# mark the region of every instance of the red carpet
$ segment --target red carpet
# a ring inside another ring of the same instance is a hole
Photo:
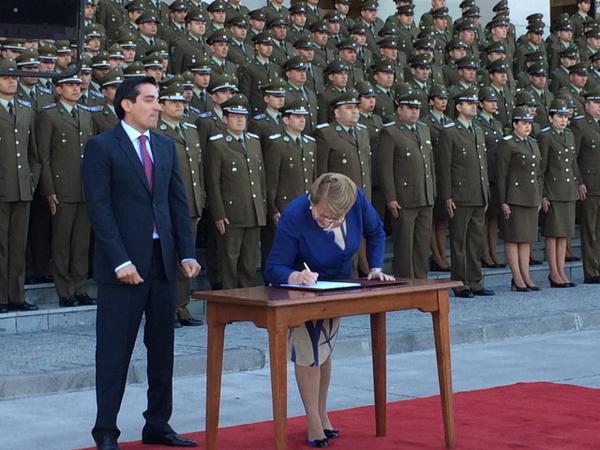
[[[456,450],[492,450],[515,449],[550,450],[587,450],[600,449],[600,390],[568,385],[541,382],[537,383],[520,383],[513,385],[458,393],[454,395]],[[372,407],[362,407],[333,412],[331,418],[333,424],[341,430],[341,438],[330,441],[329,448],[336,449],[364,450],[444,449],[444,440],[439,396],[388,403],[388,432],[386,437],[378,438],[374,437],[374,412]],[[272,421],[219,429],[218,448],[229,450],[261,450],[274,448]],[[305,418],[297,417],[288,420],[288,449],[309,449],[305,442]],[[138,442],[119,444],[123,450],[136,450],[167,449],[168,447],[146,446]],[[204,447],[204,434],[199,432],[186,435],[199,441],[199,449]]]

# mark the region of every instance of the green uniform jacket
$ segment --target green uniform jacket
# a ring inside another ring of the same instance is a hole
[[[344,174],[354,181],[364,192],[366,196],[370,201],[372,184],[371,175],[371,154],[368,131],[365,126],[359,123],[355,128],[356,139],[340,125],[336,122],[319,125],[315,135],[317,142],[317,175],[329,172],[335,172]]]
[[[35,113],[30,103],[18,99],[14,101],[16,116],[15,124],[11,117],[4,107],[0,106],[0,202],[31,201],[33,197],[33,193],[40,174],[40,166],[36,144],[35,125]]]
[[[190,35],[187,34],[176,41],[172,53],[172,60],[171,71],[176,74],[185,72],[191,64],[193,64],[201,58],[210,54],[210,50],[202,39],[196,39]]]
[[[226,128],[226,124],[221,119],[214,110],[201,113],[195,123],[199,132],[201,148],[206,149],[208,148],[209,137],[225,132]]]
[[[472,124],[476,137],[476,142],[473,136],[460,122],[445,125],[440,135],[438,146],[438,159],[439,163],[436,168],[439,189],[442,200],[452,199],[457,205],[470,206],[487,206],[489,198],[489,185],[487,169],[487,154],[485,144],[485,138],[482,129],[474,123]]]
[[[93,120],[95,128],[97,133],[101,133],[113,128],[120,122],[116,115],[110,107],[105,103],[101,111],[93,113]]]
[[[239,82],[239,89],[241,93],[245,94],[249,101],[252,110],[252,114],[256,114],[265,110],[265,104],[263,98],[262,86],[267,85],[280,76],[281,72],[280,66],[271,62],[264,64],[255,59],[253,62],[239,68],[238,72]]]
[[[265,152],[265,159],[267,194],[267,210],[270,217],[276,213],[282,212],[290,201],[309,191],[311,185],[315,178],[316,172],[315,158],[317,150],[315,141],[312,137],[304,135],[301,138],[302,142],[301,146],[294,142],[291,136],[285,132],[276,134],[269,137],[270,143]]]
[[[386,202],[397,201],[401,207],[412,208],[416,207],[433,206],[435,195],[435,178],[434,159],[430,133],[428,126],[418,121],[416,125],[418,137],[403,123],[389,123],[385,125],[380,137],[380,146],[377,164],[380,183]]]
[[[575,142],[575,138],[571,130],[565,129],[562,136],[552,127],[546,127],[538,136],[538,143],[541,155],[541,167],[544,180],[543,196],[548,198],[551,201],[575,201],[579,199],[577,188],[580,178],[578,175],[579,171],[576,159],[577,158]]]
[[[40,183],[41,193],[44,197],[52,195],[57,195],[59,201],[73,203],[84,201],[83,189],[80,170],[85,146],[88,140],[96,134],[91,112],[81,105],[76,106],[79,116],[78,123],[61,103],[49,105],[40,112],[36,128],[38,147],[42,168]]]
[[[580,169],[581,179],[579,179],[579,184],[584,183],[587,189],[587,195],[596,196],[600,196],[600,127],[591,116],[576,116],[573,121],[571,127],[574,134],[578,149],[578,165]]]
[[[240,228],[262,226],[266,225],[266,183],[262,152],[258,137],[251,133],[244,133],[247,151],[229,134],[219,134],[210,138],[206,154],[205,177],[208,202],[212,217],[216,221],[227,218],[232,228]]]
[[[200,218],[205,204],[205,196],[204,173],[202,161],[202,153],[199,141],[199,135],[195,125],[185,122],[180,122],[181,134],[161,120],[158,125],[157,132],[172,139],[175,145],[180,173],[187,197],[191,218]]]
[[[504,137],[498,146],[497,155],[497,191],[500,205],[504,203],[527,207],[538,207],[541,203],[542,196],[543,176],[541,169],[541,158],[539,149],[536,141],[529,137],[522,139],[513,135]]]

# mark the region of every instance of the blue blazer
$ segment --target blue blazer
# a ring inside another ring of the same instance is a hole
[[[343,251],[334,241],[334,234],[323,230],[312,217],[308,193],[296,198],[286,207],[277,226],[273,245],[266,262],[265,275],[268,282],[272,284],[286,283],[290,274],[294,271],[301,271],[305,261],[313,272],[318,272],[320,280],[347,278],[352,276],[352,257],[357,253],[362,236],[366,237],[367,255],[370,268],[383,267],[385,233],[380,218],[361,190],[357,188],[357,199],[346,216],[346,246]]]
[[[160,238],[165,273],[169,281],[173,280],[180,259],[196,257],[192,236],[192,229],[187,199],[178,168],[175,146],[170,139],[151,132],[150,143],[154,159],[154,176],[152,192],[148,186],[142,164],[126,132],[120,123],[114,128],[96,136],[87,142],[83,159],[82,172],[87,209],[95,235],[94,278],[100,283],[119,283],[113,269],[131,259],[141,277],[146,278],[149,274],[153,248],[153,223],[156,223]]]

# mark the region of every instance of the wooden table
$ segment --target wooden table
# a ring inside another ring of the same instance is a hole
[[[206,419],[205,429],[206,449],[216,449],[219,412],[225,324],[238,321],[252,321],[257,327],[268,329],[273,411],[276,445],[277,450],[287,449],[287,337],[289,328],[301,326],[305,321],[366,314],[370,314],[376,424],[376,436],[386,436],[386,312],[410,309],[415,309],[432,314],[446,447],[451,449],[454,445],[454,431],[448,313],[448,289],[460,286],[460,282],[451,281],[415,280],[403,285],[365,288],[317,293],[313,292],[266,287],[200,292],[193,293],[194,298],[207,300],[206,318],[208,330],[207,348]]]

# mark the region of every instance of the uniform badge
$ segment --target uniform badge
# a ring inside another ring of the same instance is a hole
[[[337,125],[336,127],[336,131],[341,131],[342,129],[340,125]]]
[[[232,141],[232,137],[228,135],[226,138],[227,143],[228,142],[231,142]]]
[[[289,142],[290,138],[289,140],[289,137],[286,136],[282,139],[286,142]]]
[[[164,131],[165,129],[166,131],[167,127],[165,124],[161,124],[160,127],[160,129]]]
[[[347,164],[347,159],[342,159],[342,164]]]

